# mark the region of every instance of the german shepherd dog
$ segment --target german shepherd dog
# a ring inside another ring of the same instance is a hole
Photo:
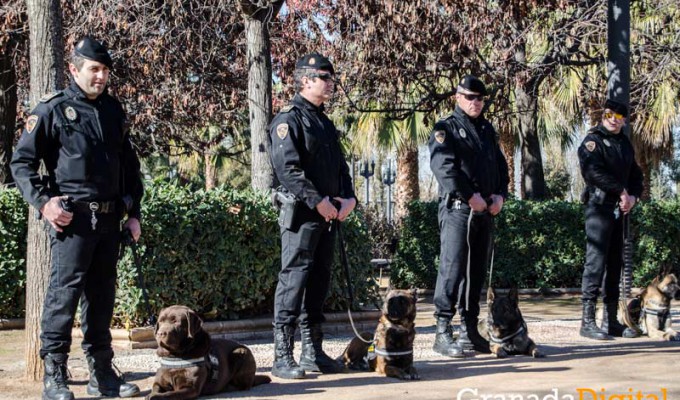
[[[415,335],[416,300],[417,296],[416,291],[398,290],[390,290],[385,298],[380,319],[374,335],[367,333],[361,333],[362,339],[356,338],[352,339],[343,353],[338,359],[346,368],[353,369],[375,371],[383,375],[403,380],[418,380],[419,376],[413,364],[413,346]]]
[[[642,333],[647,335],[651,338],[662,339],[666,341],[676,341],[680,340],[680,334],[672,328],[672,322],[670,308],[672,299],[680,300],[680,287],[678,284],[678,279],[674,273],[669,273],[664,275],[660,275],[654,278],[652,282],[637,296],[628,302],[628,311],[633,323]]]
[[[504,358],[510,355],[515,355],[519,354],[530,355],[536,358],[545,356],[539,350],[536,344],[529,338],[528,333],[527,326],[523,318],[518,305],[518,293],[516,288],[512,288],[507,296],[501,296],[497,295],[494,289],[489,287],[487,294],[488,315],[486,321],[480,321],[479,325],[479,330],[482,335],[489,340],[491,352],[498,358]]]

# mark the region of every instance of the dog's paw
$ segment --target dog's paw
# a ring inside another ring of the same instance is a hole
[[[499,349],[498,349],[494,352],[493,353],[496,358],[506,358],[508,357],[508,353],[503,349],[501,348]]]
[[[664,333],[664,339],[667,341],[680,341],[680,333],[673,331],[668,331]]]
[[[545,354],[539,351],[540,350],[536,348],[532,350],[531,355],[532,357],[537,358],[544,358],[545,356]]]

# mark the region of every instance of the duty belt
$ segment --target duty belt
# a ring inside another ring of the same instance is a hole
[[[116,210],[116,202],[114,201],[72,201],[73,206],[75,211],[85,213],[94,213],[105,214],[114,213]]]

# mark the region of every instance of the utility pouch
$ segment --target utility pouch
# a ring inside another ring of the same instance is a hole
[[[275,202],[279,211],[278,222],[279,226],[285,229],[291,229],[294,223],[297,209],[298,207],[298,201],[294,195],[286,192],[276,191],[274,195]]]

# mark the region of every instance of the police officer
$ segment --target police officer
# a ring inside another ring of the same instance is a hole
[[[275,358],[271,374],[280,378],[295,379],[304,377],[306,371],[333,373],[340,371],[339,365],[322,350],[323,305],[329,289],[335,234],[332,224],[333,220],[343,221],[355,207],[356,201],[349,170],[340,147],[338,133],[334,125],[324,113],[324,102],[331,98],[334,88],[334,69],[330,61],[320,54],[313,53],[304,56],[296,62],[295,81],[297,93],[290,104],[283,108],[270,124],[271,158],[274,169],[283,191],[294,197],[295,203],[281,208],[281,213],[294,213],[294,218],[280,218],[281,229],[282,265],[275,295],[275,319],[274,324]],[[302,351],[299,366],[293,358],[293,339],[298,317],[300,322]]]
[[[487,94],[485,84],[475,76],[467,75],[461,79],[456,92],[456,108],[452,114],[436,123],[429,139],[430,161],[431,168],[439,184],[440,265],[434,295],[436,326],[436,335],[433,347],[434,352],[451,357],[464,357],[464,350],[472,350],[489,353],[489,343],[477,331],[480,294],[489,261],[493,237],[494,218],[501,210],[508,193],[509,180],[507,163],[497,142],[497,135],[493,127],[483,116],[484,98]],[[457,342],[452,337],[451,320],[458,305],[461,321],[459,338]]]
[[[76,309],[80,300],[83,337],[82,345],[90,371],[87,393],[94,396],[132,397],[140,392],[136,385],[127,383],[112,370],[113,354],[109,329],[113,312],[116,281],[116,266],[121,236],[119,223],[125,211],[128,218],[124,225],[137,241],[140,235],[140,202],[143,194],[139,161],[133,150],[125,125],[125,115],[120,103],[105,91],[113,61],[106,48],[94,39],[87,37],[76,43],[69,66],[72,81],[67,89],[43,97],[27,119],[25,128],[12,158],[11,169],[18,188],[26,201],[38,210],[49,228],[52,253],[51,272],[42,314],[40,356],[44,359],[45,371],[43,399],[74,399],[73,393],[67,387],[67,361],[72,339],[71,334]],[[45,165],[46,175],[41,177],[38,170],[41,160]]]
[[[620,324],[617,318],[617,312],[619,297],[619,283],[622,266],[623,234],[623,221],[622,214],[628,214],[643,191],[643,174],[635,159],[634,149],[627,136],[621,133],[628,114],[628,106],[608,99],[605,104],[600,124],[590,130],[578,149],[581,173],[587,186],[584,193],[587,243],[585,265],[582,280],[582,293],[583,313],[580,335],[591,339],[604,340],[613,336],[636,337],[635,331]],[[597,298],[604,280],[603,297],[604,307],[602,329],[598,328],[595,322],[595,313]]]

